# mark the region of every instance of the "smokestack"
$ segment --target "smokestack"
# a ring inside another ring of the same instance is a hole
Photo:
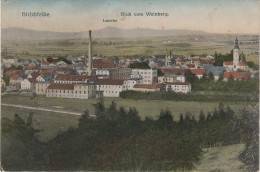
[[[88,68],[88,75],[92,75],[92,47],[91,34],[91,30],[89,30],[89,43],[88,58],[89,65]]]

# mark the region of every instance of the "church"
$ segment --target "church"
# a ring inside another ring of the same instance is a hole
[[[239,55],[239,51],[238,40],[236,37],[235,44],[235,45],[233,49],[233,61],[228,61],[223,63],[223,65],[227,71],[239,71],[237,70],[244,71],[248,71],[249,69],[246,63],[245,64],[245,60],[244,58],[240,58]],[[243,51],[242,54],[243,56]]]

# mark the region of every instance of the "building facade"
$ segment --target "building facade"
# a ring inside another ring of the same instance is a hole
[[[157,70],[155,69],[150,68],[152,69],[132,69],[131,75],[130,78],[140,78],[142,79],[142,83],[145,84],[153,84],[157,83]]]
[[[188,82],[168,82],[170,83],[166,83],[166,89],[167,91],[171,90],[178,93],[185,93],[185,94],[189,92],[191,92],[191,84]]]

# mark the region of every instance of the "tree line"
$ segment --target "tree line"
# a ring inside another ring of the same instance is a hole
[[[2,119],[2,138],[1,142],[2,146],[2,167],[6,170],[81,170],[98,170],[127,171],[131,170],[140,171],[184,171],[194,169],[194,164],[200,162],[202,155],[202,148],[207,148],[244,142],[250,142],[251,137],[245,136],[252,131],[240,123],[233,111],[229,106],[225,107],[221,103],[213,112],[205,114],[202,110],[197,120],[192,113],[180,114],[179,119],[174,119],[170,111],[166,109],[162,111],[157,119],[146,118],[141,120],[137,110],[131,107],[128,112],[122,107],[118,108],[114,102],[106,109],[102,100],[94,105],[96,118],[90,118],[88,111],[83,112],[77,128],[70,128],[66,131],[57,135],[55,138],[45,143],[39,141],[36,134],[40,132],[32,127],[33,116],[30,114],[27,120],[23,120],[16,114],[12,120],[5,118]],[[234,130],[234,123],[238,129]]]
[[[258,102],[258,94],[246,94],[242,95],[238,94],[221,94],[209,95],[205,95],[198,93],[186,93],[188,94],[181,93],[177,93],[171,90],[167,91],[147,92],[142,92],[130,90],[126,90],[128,91],[124,91],[120,92],[120,97],[123,98],[137,99],[156,100],[166,100],[183,101],[187,101],[208,102]]]
[[[223,81],[223,75],[219,77],[219,79],[215,83],[213,74],[211,73],[209,73],[208,77],[206,74],[200,79],[194,75],[194,74],[189,71],[187,71],[185,75],[186,78],[188,82],[190,82],[192,87],[192,91],[221,91],[240,92],[254,92],[258,93],[259,91],[259,80],[254,78],[251,78],[247,80],[234,80],[232,77],[227,80],[229,81]]]

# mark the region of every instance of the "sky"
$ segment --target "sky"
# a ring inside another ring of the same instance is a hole
[[[138,28],[163,29],[167,30],[174,29],[202,30],[211,33],[229,33],[234,34],[239,33],[258,34],[260,29],[260,22],[259,18],[260,10],[260,0],[174,0],[1,0],[2,5],[1,14],[2,28],[13,27],[20,27],[29,29],[62,32],[76,32],[101,29],[108,27],[115,27],[127,29]],[[48,17],[23,17],[21,12],[46,12],[51,15]],[[168,13],[170,16],[145,16],[146,12],[153,12]],[[121,16],[121,12],[130,12],[132,16]],[[118,22],[103,22],[103,19],[114,19]],[[134,13],[143,13],[144,16],[133,16]]]

